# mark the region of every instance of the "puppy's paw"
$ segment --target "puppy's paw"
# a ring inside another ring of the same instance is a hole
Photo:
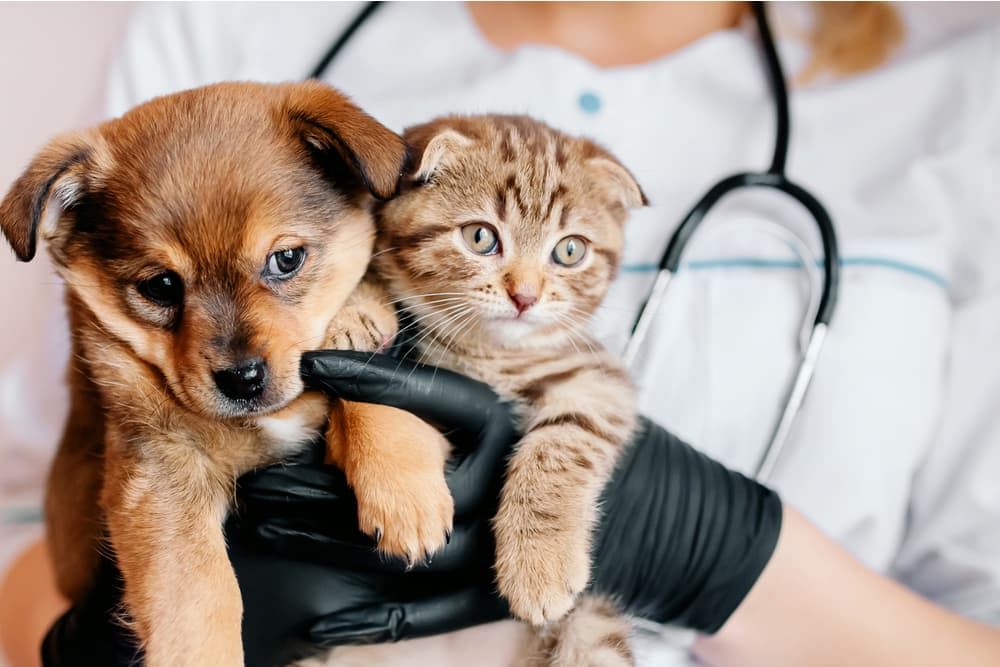
[[[375,352],[386,348],[391,344],[398,330],[398,324],[394,312],[385,308],[370,308],[349,305],[342,308],[327,330],[327,346],[333,349],[353,350],[367,352]]]
[[[424,470],[397,470],[388,475],[371,477],[364,481],[358,481],[355,490],[357,497],[359,528],[376,540],[379,551],[405,560],[411,566],[430,557],[450,539],[453,523],[454,505],[441,468],[437,467]]]
[[[497,552],[496,570],[499,593],[507,600],[514,615],[536,626],[544,625],[560,619],[569,612],[588,583],[590,567],[589,554],[589,538],[585,523],[577,517],[566,515],[564,525],[546,530],[538,528],[538,516],[528,507],[511,508],[509,502],[501,505],[495,521]]]

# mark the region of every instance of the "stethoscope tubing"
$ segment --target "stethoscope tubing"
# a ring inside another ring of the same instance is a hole
[[[790,134],[790,114],[785,77],[762,2],[751,2],[761,40],[766,72],[775,104],[776,130],[773,158],[767,171],[738,173],[724,179],[715,185],[692,207],[673,233],[660,260],[653,286],[640,307],[623,355],[627,368],[634,370],[641,350],[674,276],[679,271],[684,251],[708,212],[725,196],[738,189],[752,187],[773,189],[789,195],[807,210],[816,223],[824,253],[822,290],[815,313],[809,339],[771,439],[761,455],[755,470],[755,478],[763,480],[770,476],[783,449],[812,379],[837,304],[840,273],[840,259],[836,233],[830,216],[819,200],[803,187],[787,179],[785,172]],[[309,74],[309,78],[320,79],[353,36],[384,3],[374,0],[368,3],[338,37]]]
[[[744,172],[727,177],[715,185],[691,208],[672,235],[657,267],[658,275],[649,296],[640,308],[624,356],[628,366],[633,363],[649,329],[650,323],[662,299],[662,294],[671,276],[679,271],[683,254],[707,213],[726,195],[738,189],[757,187],[774,189],[787,194],[807,209],[816,222],[820,234],[824,257],[823,265],[824,285],[813,323],[814,327],[821,323],[829,326],[835,310],[838,296],[840,264],[838,242],[831,218],[825,208],[808,190],[789,180],[782,173],[762,172]]]
[[[790,116],[787,86],[762,2],[753,2],[752,6],[762,43],[767,74],[775,104],[776,118],[775,146],[772,161],[767,171],[737,173],[721,180],[706,192],[686,214],[671,236],[658,264],[656,277],[649,293],[641,305],[623,353],[623,361],[631,372],[636,372],[639,356],[674,276],[680,270],[683,255],[695,233],[711,209],[726,195],[743,188],[764,188],[776,190],[788,195],[806,209],[816,224],[823,250],[823,283],[808,342],[802,354],[799,365],[771,437],[754,470],[754,477],[762,481],[770,477],[783,450],[810,384],[836,308],[840,278],[840,257],[836,233],[831,217],[823,205],[808,190],[787,178],[785,171],[790,134]]]

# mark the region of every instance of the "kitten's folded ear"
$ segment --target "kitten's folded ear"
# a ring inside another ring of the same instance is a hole
[[[104,161],[104,144],[97,130],[61,136],[48,144],[32,161],[26,170],[16,181],[0,204],[0,229],[12,248],[18,260],[28,262],[36,255],[38,235],[52,239],[58,235],[63,214],[71,208],[102,179],[100,166]]]
[[[588,166],[597,174],[600,180],[612,189],[613,196],[620,199],[620,203],[627,209],[637,208],[648,205],[648,200],[638,182],[628,169],[608,154],[590,158],[587,162]]]
[[[388,199],[396,194],[406,155],[406,149],[402,138],[364,112],[343,95],[327,85],[314,81],[286,85],[287,94],[283,111],[292,123],[295,131],[310,149],[321,152],[334,151],[353,171],[372,195],[379,199]]]
[[[444,168],[454,156],[471,143],[470,139],[454,130],[447,129],[430,139],[422,153],[417,166],[413,175],[416,179],[427,182],[437,172]]]
[[[427,183],[437,173],[448,166],[459,153],[473,142],[474,136],[468,130],[472,129],[467,119],[455,117],[447,117],[409,128],[403,134],[410,151],[410,158],[406,172],[412,179]],[[462,131],[455,126],[463,126]]]

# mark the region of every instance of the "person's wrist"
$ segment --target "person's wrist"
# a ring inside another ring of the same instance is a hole
[[[603,516],[594,544],[593,589],[621,601],[631,614],[660,623],[676,625],[707,633],[716,632],[749,592],[774,552],[782,521],[782,503],[775,492],[705,456],[648,420],[642,420],[639,431],[620,463],[602,498]]]

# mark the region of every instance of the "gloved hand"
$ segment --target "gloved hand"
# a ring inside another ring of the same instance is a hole
[[[704,456],[648,420],[644,420],[606,488],[602,500],[603,513],[594,544],[592,590],[613,595],[634,615],[710,633],[717,630],[742,601],[769,560],[780,532],[782,508],[776,493]],[[457,629],[507,617],[507,609],[495,594],[492,540],[489,521],[495,510],[499,476],[489,481],[460,467],[448,473],[457,508],[454,539],[428,563],[419,565],[389,588],[358,603],[345,604],[331,596],[329,613],[310,624],[304,635],[310,641],[327,646],[418,637]],[[239,528],[251,535],[258,548],[288,558],[382,572],[387,576],[403,571],[404,563],[372,558],[370,540],[320,518],[346,512],[341,495],[328,493],[329,484],[314,481],[315,466],[266,470],[242,484],[241,500],[248,509]],[[389,404],[410,409],[427,418],[431,404],[444,411],[453,406],[467,416],[498,409],[496,402],[473,399],[464,386],[474,381],[428,367],[412,367],[391,358],[346,352],[314,352],[303,359],[303,372],[309,383],[333,396]],[[469,487],[489,488],[471,503]],[[478,453],[484,461],[497,461],[497,454]],[[455,415],[449,414],[440,422],[453,423]],[[492,450],[497,440],[481,445]]]
[[[241,480],[238,518],[227,526],[232,558],[245,598],[244,641],[249,665],[274,665],[308,651],[311,646],[401,639],[451,631],[507,616],[506,606],[494,593],[490,524],[502,471],[502,461],[513,438],[507,411],[483,385],[454,374],[350,352],[316,352],[304,358],[303,373],[310,385],[346,399],[379,401],[412,410],[454,432],[459,458],[447,477],[456,501],[455,531],[451,542],[429,562],[404,573],[404,564],[377,558],[369,539],[357,532],[352,499],[340,475],[314,460],[267,469]],[[604,512],[594,546],[593,589],[615,595],[634,615],[708,632],[718,629],[750,589],[772,554],[780,528],[781,504],[773,492],[706,458],[653,424],[645,421],[606,489],[602,505]],[[477,425],[482,427],[482,445],[468,453],[467,446]],[[48,661],[49,666],[97,663]]]
[[[248,667],[277,666],[316,653],[325,628],[337,618],[346,619],[356,640],[385,641],[412,633],[433,634],[452,629],[454,608],[466,609],[466,624],[483,623],[507,615],[507,605],[492,593],[492,582],[466,566],[469,561],[490,563],[493,551],[488,525],[498,495],[506,455],[517,438],[510,410],[488,386],[449,371],[421,368],[386,358],[359,375],[371,355],[350,353],[322,353],[316,363],[306,360],[303,371],[308,385],[333,394],[377,396],[380,402],[409,410],[442,427],[454,447],[447,478],[455,504],[456,522],[448,551],[418,573],[406,573],[402,562],[389,563],[375,553],[373,542],[357,530],[357,504],[340,470],[323,464],[324,444],[321,440],[289,462],[246,475],[237,482],[236,506],[225,526],[229,553],[244,599],[244,645]],[[111,561],[105,561],[91,596],[62,616],[48,633],[42,649],[45,667],[132,667],[142,662],[131,634],[112,621],[120,603],[121,578]],[[406,606],[412,599],[414,607],[391,619],[376,615],[380,604],[390,599]],[[294,558],[300,552],[311,553],[308,560]],[[314,629],[317,620],[329,619]]]
[[[359,352],[330,351],[305,354],[301,370],[307,386],[337,398],[378,402],[412,412],[443,430],[453,447],[446,477],[454,502],[456,520],[447,548],[411,570],[404,561],[377,555],[373,541],[357,529],[357,506],[340,470],[322,464],[322,447],[313,450],[313,460],[264,469],[241,478],[237,495],[240,510],[227,528],[231,543],[230,552],[245,601],[244,640],[248,665],[281,665],[289,654],[278,650],[292,638],[303,655],[321,645],[382,642],[446,632],[456,628],[456,613],[462,614],[461,628],[507,617],[507,605],[493,591],[492,575],[482,576],[492,563],[494,550],[489,525],[497,504],[506,457],[518,437],[510,408],[486,385],[453,372]],[[275,628],[276,617],[296,620]],[[336,635],[346,639],[329,642]]]

